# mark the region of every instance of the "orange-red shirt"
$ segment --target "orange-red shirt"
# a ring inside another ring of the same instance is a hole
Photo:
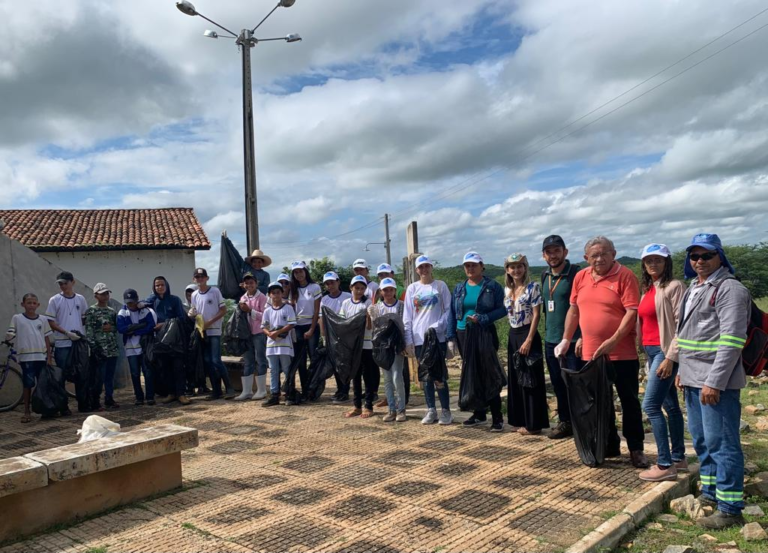
[[[579,323],[582,333],[583,343],[582,358],[589,361],[597,349],[603,342],[615,334],[628,309],[637,310],[640,299],[640,293],[638,281],[632,271],[616,262],[607,275],[601,277],[593,276],[591,266],[581,270],[574,279],[570,301],[571,305],[576,305],[579,310]],[[635,343],[636,331],[633,325],[632,331],[623,339],[609,355],[610,359],[615,361],[638,359]]]

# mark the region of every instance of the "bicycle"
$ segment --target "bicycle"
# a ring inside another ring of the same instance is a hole
[[[5,362],[0,367],[0,412],[10,411],[20,404],[23,398],[23,379],[21,370],[17,367],[18,363],[16,355],[17,353],[13,348],[10,342],[4,341],[3,344],[9,347],[9,352]]]

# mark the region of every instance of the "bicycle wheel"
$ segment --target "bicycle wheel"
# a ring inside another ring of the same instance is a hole
[[[10,411],[20,404],[23,398],[23,381],[21,372],[14,367],[6,365],[0,367],[0,412]]]

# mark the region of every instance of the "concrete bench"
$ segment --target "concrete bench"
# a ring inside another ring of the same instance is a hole
[[[198,446],[198,430],[171,424],[167,424],[122,433],[116,436],[54,448],[0,461],[0,541],[17,538],[39,531],[56,524],[68,522],[180,487],[182,483],[181,451]]]

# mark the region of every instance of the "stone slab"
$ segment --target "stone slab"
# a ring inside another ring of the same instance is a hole
[[[45,466],[33,460],[22,457],[14,457],[0,460],[0,497],[16,494],[25,491],[37,488],[44,487],[48,484],[48,472]]]
[[[156,426],[122,433],[118,435],[82,443],[69,445],[28,454],[24,457],[30,460],[35,461],[47,467],[48,477],[50,481],[65,481],[143,461],[196,447],[198,443],[198,433],[197,429],[170,424]]]
[[[50,481],[47,486],[0,498],[0,542],[37,532],[56,524],[73,522],[81,518],[93,515],[118,506],[127,504],[180,487],[182,483],[181,458],[180,451],[123,466],[90,474],[81,478],[59,481]]]

